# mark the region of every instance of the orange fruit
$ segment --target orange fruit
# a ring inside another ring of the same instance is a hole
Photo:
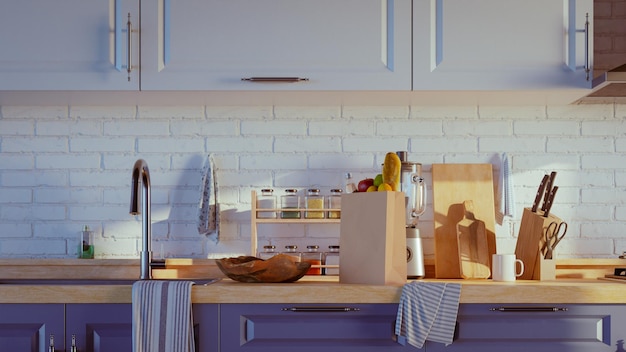
[[[378,190],[379,191],[393,191],[393,187],[388,183],[383,183],[379,185]]]

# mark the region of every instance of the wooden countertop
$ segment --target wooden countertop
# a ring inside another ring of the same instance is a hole
[[[338,282],[338,277],[327,276],[306,276],[296,283],[270,284],[256,284],[236,282],[225,278],[207,286],[193,286],[191,300],[195,303],[282,303],[291,304],[326,303],[398,303],[403,286],[344,284]],[[494,282],[490,280],[442,280],[427,278],[424,282],[457,282],[462,284],[461,303],[489,303],[500,304],[513,303],[626,304],[626,283],[597,279],[597,274],[575,274],[572,268],[583,265],[578,262],[563,263],[563,274],[557,275],[558,279],[553,281],[519,280],[512,283]],[[0,260],[0,278],[77,278],[76,273],[92,273],[86,278],[133,278],[138,272],[138,261],[134,260],[59,260],[38,261],[18,260]],[[0,303],[131,303],[131,285],[24,285],[0,284]],[[155,272],[157,278],[181,277],[172,274],[171,269],[179,274],[184,272],[192,277],[214,277],[210,262],[192,260],[193,267],[184,268],[183,260],[168,261],[168,269]],[[623,264],[614,260],[581,261],[595,273],[597,270],[606,271],[606,267],[616,263]],[[201,268],[197,263],[206,264],[207,268]],[[61,265],[64,270],[58,270]]]

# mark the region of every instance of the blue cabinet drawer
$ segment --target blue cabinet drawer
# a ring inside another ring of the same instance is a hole
[[[329,348],[335,352],[357,351],[361,352],[374,351],[418,351],[409,345],[404,346],[397,341],[394,333],[397,304],[314,305],[262,304],[224,304],[220,306],[221,334],[221,351],[268,351],[279,352],[283,351],[316,352]]]

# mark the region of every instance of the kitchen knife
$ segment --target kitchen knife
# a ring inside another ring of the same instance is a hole
[[[536,212],[543,195],[545,191],[546,185],[549,179],[549,175],[545,174],[540,184],[534,201],[531,210],[532,212]]]
[[[541,209],[542,211],[546,211],[546,209],[549,197],[552,191],[552,188],[554,184],[554,180],[556,176],[556,171],[552,171],[549,178],[545,191],[543,203]]]
[[[552,207],[555,195],[558,189],[558,186],[554,186],[552,189],[548,198],[548,200],[545,211],[543,216],[546,217],[549,215],[551,207]]]

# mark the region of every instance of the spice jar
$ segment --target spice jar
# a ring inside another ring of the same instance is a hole
[[[320,189],[309,189],[306,198],[305,196],[306,209],[305,214],[305,218],[310,219],[324,219],[324,211],[320,210],[324,208],[324,197],[320,193]],[[319,209],[319,211],[314,211],[310,209]]]
[[[299,252],[297,252],[297,246],[295,245],[286,245],[283,254],[289,255],[294,257],[298,260],[295,261],[300,262],[301,260],[301,253]]]
[[[284,209],[298,209],[300,204],[299,197],[296,189],[285,189],[285,195],[281,196],[281,209],[283,209],[281,212],[281,218],[288,219],[299,219],[301,215],[300,216],[300,211],[288,211]]]
[[[263,251],[258,253],[258,257],[261,259],[265,260],[269,259],[275,255],[277,254],[275,250],[276,247],[273,245],[266,245],[264,246],[263,247]]]
[[[341,199],[342,189],[331,189],[331,193],[327,198],[327,208],[332,209],[341,209]],[[338,219],[342,216],[340,210],[329,210],[326,218],[333,219]]]
[[[307,248],[307,252],[302,252],[302,262],[309,262],[313,266],[318,266],[316,267],[312,267],[307,271],[306,275],[321,275],[322,253],[318,251],[319,246],[315,245],[308,245]]]
[[[325,275],[339,275],[339,267],[340,250],[340,246],[336,245],[328,245],[329,251],[324,253],[324,265],[326,266],[324,272]]]
[[[261,195],[257,197],[256,203],[257,209],[276,209],[276,196],[273,195],[273,189],[261,189]],[[257,211],[257,218],[276,218],[276,211]]]

